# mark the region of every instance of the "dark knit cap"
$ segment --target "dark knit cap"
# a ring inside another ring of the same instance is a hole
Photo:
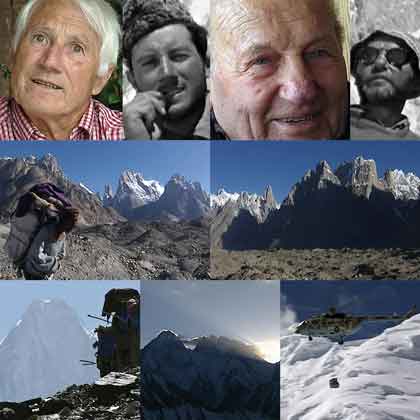
[[[206,29],[195,22],[185,5],[178,0],[123,0],[123,55],[131,68],[131,52],[133,47],[141,38],[157,29],[174,24],[183,24],[190,31],[194,43],[199,53],[205,62],[206,58],[207,48],[207,33]]]

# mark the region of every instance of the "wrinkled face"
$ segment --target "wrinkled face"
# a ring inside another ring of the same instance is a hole
[[[239,6],[228,8],[219,29],[216,25],[212,27],[212,41],[214,49],[211,94],[212,102],[217,120],[231,139],[319,139],[336,138],[341,135],[346,124],[348,96],[346,69],[339,40],[336,33],[334,20],[327,12],[327,2],[323,0],[285,0],[280,2],[271,0],[252,1],[248,0],[232,0]]]
[[[139,92],[156,91],[163,93],[169,92],[170,98],[168,106],[168,117],[176,117],[185,115],[200,101],[205,97],[206,88],[204,64],[192,40],[190,32],[184,25],[174,24],[165,26],[152,32],[139,40],[132,50],[132,71],[129,77],[131,82]]]
[[[368,103],[380,103],[400,99],[405,100],[409,89],[414,77],[414,70],[409,62],[399,65],[393,61],[392,57],[389,53],[390,50],[398,49],[402,48],[398,44],[389,40],[382,40],[378,39],[372,41],[367,44],[367,48],[373,48],[377,50],[377,56],[375,60],[369,59],[364,59],[362,54],[358,61],[356,72],[356,84]]]
[[[98,77],[99,57],[101,43],[99,37],[90,26],[79,8],[70,0],[45,0],[35,7],[20,41],[13,59],[11,84],[12,90],[12,95],[23,108],[30,118],[48,118],[81,116],[88,106],[91,95],[99,93],[105,84],[109,75]]]

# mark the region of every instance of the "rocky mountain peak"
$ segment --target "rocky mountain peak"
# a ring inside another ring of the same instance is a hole
[[[110,184],[106,184],[103,198],[104,203],[108,202],[109,199],[110,201],[113,197],[113,193],[112,186]]]
[[[39,166],[43,167],[44,168],[51,173],[54,173],[61,172],[57,159],[51,154],[49,153],[39,159]]]
[[[420,197],[420,178],[412,172],[404,173],[404,171],[396,169],[397,170],[387,170],[384,175],[384,181],[386,186],[388,190],[390,190],[396,199],[409,200],[418,200]]]
[[[163,188],[158,181],[152,180],[146,180],[141,173],[130,170],[124,170],[120,176],[116,193],[113,196],[111,187],[108,185],[105,186],[104,199],[104,205],[108,207],[112,207],[125,217],[131,218],[135,209],[136,209],[159,199],[163,192]]]
[[[276,208],[277,207],[277,203],[274,196],[271,185],[268,185],[266,188],[264,195],[264,197],[266,205],[272,208]]]
[[[377,173],[376,164],[374,160],[370,159],[365,159],[360,155],[350,162],[345,162],[337,167],[335,173],[342,185],[352,189],[353,193],[359,196],[363,196],[369,198],[373,188],[383,189],[383,184],[379,179]]]

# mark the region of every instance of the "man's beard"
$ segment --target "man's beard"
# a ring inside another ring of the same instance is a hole
[[[363,92],[363,96],[366,98],[366,102],[372,104],[381,104],[391,102],[398,100],[404,99],[403,94],[396,89],[393,85],[389,85],[382,87],[376,87],[362,86],[361,91]]]

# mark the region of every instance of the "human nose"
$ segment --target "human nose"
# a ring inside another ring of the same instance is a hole
[[[163,58],[162,56],[161,71],[163,76],[173,75],[175,72],[175,67],[173,62],[171,61],[169,57],[164,56]]]
[[[387,66],[388,62],[388,61],[386,57],[386,51],[382,50],[377,56],[373,64],[373,70],[379,70],[381,71]]]
[[[316,97],[318,92],[318,88],[308,64],[305,61],[303,57],[297,56],[287,57],[281,70],[281,85],[279,90],[280,96],[288,101],[297,105],[313,101]]]
[[[60,72],[60,69],[62,57],[62,51],[58,44],[51,44],[45,49],[44,53],[41,58],[41,65],[49,71],[56,72]]]

